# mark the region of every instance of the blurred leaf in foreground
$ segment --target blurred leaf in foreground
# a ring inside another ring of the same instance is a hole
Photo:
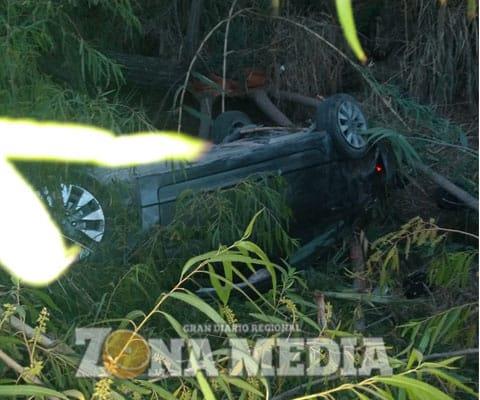
[[[467,0],[467,16],[470,21],[475,19],[477,15],[477,1],[479,0]]]
[[[206,143],[193,138],[172,133],[145,133],[116,137],[111,132],[97,128],[73,124],[47,123],[25,120],[0,119],[0,176],[3,194],[0,198],[0,264],[11,274],[30,285],[45,285],[57,279],[77,257],[79,250],[76,246],[68,248],[64,242],[62,236],[50,216],[45,206],[24,178],[19,174],[10,161],[21,160],[62,161],[88,163],[102,166],[115,167],[149,163],[169,159],[195,160],[208,148]]]
[[[348,43],[356,56],[363,64],[367,62],[367,57],[363,50],[358,37],[356,29],[351,0],[336,0],[336,7],[339,20],[345,37]]]

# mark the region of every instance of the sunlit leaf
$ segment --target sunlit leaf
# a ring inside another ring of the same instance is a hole
[[[75,124],[47,123],[28,120],[0,119],[0,156],[12,160],[44,160],[89,163],[102,166],[113,167],[150,163],[168,159],[195,159],[207,148],[207,144],[197,139],[174,133],[163,132],[159,133],[141,132],[134,135],[115,136],[112,132],[94,127]]]
[[[0,231],[0,262],[9,273],[30,284],[47,284],[62,274],[75,259],[79,249],[75,247],[67,248],[59,231],[55,225],[44,205],[26,182],[12,166],[4,160],[0,160],[0,175],[5,191],[0,198],[0,217],[2,224]]]
[[[195,159],[208,147],[204,142],[181,135],[169,133],[141,133],[134,135],[115,137],[111,132],[97,128],[81,125],[37,122],[29,120],[0,119],[0,177],[2,181],[4,194],[0,198],[0,216],[2,223],[0,230],[0,263],[10,274],[31,285],[46,285],[60,276],[77,257],[79,250],[76,246],[67,248],[59,231],[50,216],[45,206],[28,184],[9,161],[20,160],[62,161],[89,163],[103,166],[112,167],[154,162],[169,159]]]

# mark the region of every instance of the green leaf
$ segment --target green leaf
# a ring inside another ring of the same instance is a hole
[[[415,362],[420,363],[421,363],[423,359],[423,355],[421,352],[414,348],[412,350],[407,363],[406,369],[411,369],[413,365]]]
[[[203,83],[207,85],[221,93],[223,92],[223,90],[222,86],[218,84],[204,75],[195,71],[192,71],[192,76],[196,78]]]
[[[174,329],[179,336],[184,339],[188,339],[188,335],[187,334],[184,330],[182,326],[174,317],[167,313],[162,311],[158,311],[167,319]]]
[[[423,368],[424,367],[442,368],[446,368],[451,369],[456,368],[450,365],[460,360],[465,356],[456,356],[444,360],[433,362],[426,362],[422,363]]]
[[[373,379],[378,382],[404,389],[408,391],[412,391],[418,395],[418,398],[422,398],[432,400],[453,400],[452,398],[444,393],[437,389],[433,386],[421,381],[411,378],[404,376],[393,376],[389,377],[385,376],[375,376]]]
[[[344,35],[348,43],[357,57],[363,64],[366,63],[367,59],[359,40],[356,29],[351,0],[335,0],[338,17],[344,34]]]
[[[243,235],[242,240],[244,240],[248,239],[251,235],[253,231],[253,228],[258,217],[258,216],[264,212],[264,208],[261,209],[261,210],[256,213],[249,223]]]
[[[229,297],[232,289],[231,279],[225,283],[225,285],[221,284],[219,277],[213,268],[211,264],[208,264],[209,275],[211,283],[223,305],[227,305]]]
[[[440,319],[438,325],[435,326],[433,334],[429,343],[428,353],[432,353],[433,348],[436,343],[439,336],[442,332],[442,329],[445,324],[446,321],[449,314],[450,313],[445,313]]]
[[[314,321],[306,315],[302,313],[297,311],[297,313],[299,317],[299,319],[303,321],[308,325],[314,329],[320,332],[321,330],[317,322]],[[326,332],[325,330],[324,332]]]
[[[126,379],[122,380],[122,386],[124,386],[129,389],[133,392],[136,392],[142,395],[147,395],[151,394],[151,390],[148,389],[140,386],[141,381],[138,381],[139,384],[138,384]]]
[[[477,393],[473,390],[455,378],[443,371],[438,369],[428,368],[423,368],[422,371],[424,371],[428,372],[432,375],[439,377],[442,380],[449,383],[465,392],[470,394],[478,398],[478,393]]]
[[[209,384],[204,375],[201,371],[196,372],[196,377],[199,384],[201,390],[206,400],[215,400],[216,398]]]
[[[240,241],[235,243],[236,247],[253,253],[259,257],[270,274],[272,279],[273,295],[273,299],[275,302],[276,293],[277,281],[275,268],[261,248],[252,242],[248,241]],[[253,259],[249,262],[255,262]]]
[[[182,278],[184,278],[185,274],[188,272],[196,265],[206,261],[207,260],[209,260],[215,256],[218,256],[219,252],[217,251],[211,251],[191,258],[186,262],[182,270],[181,277]]]
[[[168,391],[160,386],[155,384],[148,381],[141,381],[141,385],[146,387],[151,390],[157,394],[161,396],[162,399],[171,400],[176,400],[177,398],[172,394]]]
[[[254,393],[254,394],[263,398],[265,396],[260,391],[247,382],[239,378],[231,377],[222,375],[220,379],[223,379],[230,384],[236,386],[241,389],[249,393]]]
[[[270,315],[254,313],[249,313],[249,315],[259,320],[260,321],[271,324],[282,324],[286,323],[285,321],[277,317]]]
[[[32,293],[37,297],[43,301],[47,308],[61,312],[63,311],[58,307],[50,296],[42,290],[41,289],[33,288],[28,288],[28,291]]]
[[[33,385],[0,385],[0,397],[2,398],[8,396],[44,396],[57,397],[61,399],[68,400],[68,397],[62,393],[45,387]]]
[[[172,292],[170,297],[184,302],[189,305],[194,307],[204,314],[214,322],[221,325],[227,325],[227,324],[217,311],[197,296],[190,292]]]
[[[72,390],[66,390],[62,393],[71,398],[73,398],[79,400],[86,400],[84,395],[83,394],[83,393],[78,390],[70,389]]]
[[[200,120],[210,122],[211,120],[210,116],[195,109],[189,106],[185,105],[183,105],[183,109],[193,116],[194,117]]]
[[[131,322],[137,318],[143,318],[145,317],[145,313],[141,310],[133,310],[126,315],[119,325],[118,329],[125,329]]]
[[[357,396],[359,400],[369,400],[369,398],[365,395],[361,393],[354,389],[352,389],[352,392]]]

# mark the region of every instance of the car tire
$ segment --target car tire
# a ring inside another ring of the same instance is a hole
[[[233,133],[237,129],[252,124],[251,119],[244,113],[240,111],[227,111],[220,114],[214,121],[212,126],[210,138],[213,143],[218,144],[222,143],[224,139]]]
[[[350,158],[355,159],[361,158],[367,153],[368,147],[367,140],[361,135],[368,129],[366,119],[359,105],[352,96],[345,94],[337,94],[328,98],[319,105],[316,110],[315,119],[317,130],[324,131],[330,134],[337,150],[342,154]]]

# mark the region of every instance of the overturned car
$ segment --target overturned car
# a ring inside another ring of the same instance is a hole
[[[62,182],[56,194],[52,189],[42,189],[42,194],[48,205],[52,208],[67,237],[82,246],[84,256],[102,244],[109,229],[108,207],[97,194],[99,186],[120,182],[130,183],[133,189],[125,195],[125,205],[137,207],[143,232],[157,225],[168,225],[173,219],[176,201],[184,190],[205,191],[229,188],[248,178],[270,174],[280,174],[288,184],[288,202],[295,215],[295,224],[299,226],[333,220],[360,213],[376,198],[379,189],[389,179],[392,173],[386,152],[378,146],[369,146],[364,134],[367,129],[367,120],[357,102],[350,95],[338,94],[323,101],[317,108],[313,123],[310,127],[298,129],[290,128],[263,127],[253,124],[247,115],[238,111],[228,111],[219,115],[213,123],[210,138],[214,144],[209,152],[194,163],[178,165],[163,163],[112,170],[97,168],[91,170],[90,174],[95,186],[77,182]]]

